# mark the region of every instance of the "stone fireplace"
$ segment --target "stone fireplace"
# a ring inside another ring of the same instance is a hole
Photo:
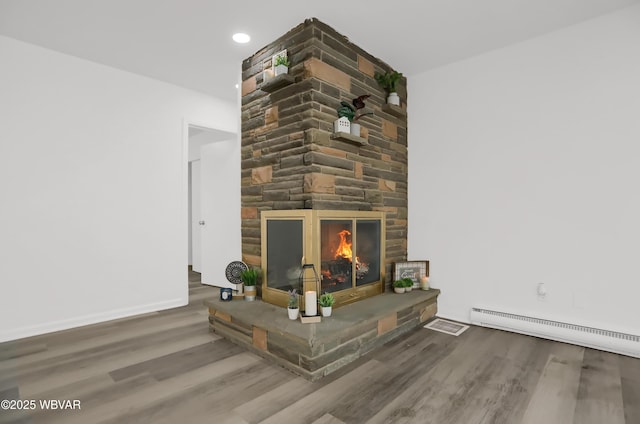
[[[377,72],[392,71],[391,67],[353,44],[345,37],[316,19],[309,19],[244,61],[242,69],[242,261],[264,271],[261,289],[262,302],[208,300],[209,320],[211,330],[312,381],[336,371],[370,351],[425,323],[437,313],[438,289],[399,295],[387,290],[392,263],[407,260],[407,145],[406,80],[402,79],[398,91],[403,102],[400,107],[386,105],[385,94],[374,78]],[[338,305],[347,305],[334,311],[331,317],[309,323],[290,320],[284,309],[288,290],[293,288],[302,292],[312,289],[334,293]],[[333,131],[341,102],[367,95],[359,136]],[[289,73],[274,77],[269,71],[274,57],[284,51],[289,59]],[[314,265],[320,282],[312,279],[314,287],[300,287],[302,263]]]
[[[403,100],[401,107],[386,105],[386,94],[374,78],[375,73],[393,70],[390,66],[366,52],[317,19],[308,19],[243,62],[242,105],[242,258],[245,263],[263,268],[262,300],[284,306],[288,288],[293,288],[303,255],[307,263],[313,263],[322,281],[322,291],[333,292],[340,306],[384,291],[391,273],[391,263],[407,259],[407,145],[406,80],[402,79],[398,92]],[[348,101],[369,94],[363,112],[371,112],[358,121],[362,127],[359,137],[334,132],[333,123],[338,117],[336,111],[342,101]],[[267,265],[276,255],[268,253],[265,220],[274,226],[291,226],[297,235],[284,242],[289,256],[277,270]],[[289,74],[266,78],[274,56],[285,51],[290,61]],[[346,251],[335,253],[341,241],[341,233],[345,243],[358,250],[355,262]],[[376,244],[375,260],[365,259],[366,250],[372,244]],[[367,232],[378,232],[375,243],[367,238]]]

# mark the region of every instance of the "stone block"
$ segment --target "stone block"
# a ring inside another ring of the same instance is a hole
[[[392,139],[393,140],[397,140],[398,138],[398,129],[397,125],[388,120],[384,119],[382,119],[382,134],[387,137]]]
[[[241,210],[241,219],[257,219],[258,217],[258,211],[256,207],[242,207]]]
[[[334,349],[314,357],[309,357],[305,355],[300,355],[300,366],[305,369],[311,371],[315,371],[341,358],[358,352],[360,345],[359,341],[355,339],[341,345]]]
[[[368,60],[364,57],[360,55],[357,55],[358,67],[359,71],[371,77],[374,77],[375,73],[375,68],[372,62]]]
[[[335,194],[342,196],[346,196],[360,200],[364,200],[365,198],[365,192],[363,189],[350,187],[343,187],[339,186],[335,188]]]
[[[350,160],[345,159],[332,156],[318,152],[309,152],[304,155],[304,164],[307,165],[314,164],[323,166],[327,166],[350,171],[354,170],[354,162]]]
[[[264,122],[267,124],[276,123],[278,120],[278,106],[274,106],[265,110]]]
[[[242,95],[243,97],[255,91],[257,87],[256,77],[250,77],[242,82]]]
[[[214,316],[214,317],[230,323],[232,322],[232,318],[231,315],[228,314],[218,310],[216,310]]]
[[[263,193],[263,200],[266,201],[286,201],[290,200],[289,194],[288,190],[265,190]]]
[[[348,153],[343,150],[330,147],[322,146],[318,146],[317,149],[320,152],[324,154],[341,158],[346,159]]]
[[[382,191],[395,191],[396,189],[396,182],[382,179],[380,179],[378,188]]]
[[[268,183],[272,181],[273,173],[272,166],[265,166],[252,169],[251,179],[251,183],[256,185]]]
[[[424,322],[435,316],[437,313],[437,303],[435,302],[423,308],[420,312],[420,322]]]
[[[259,327],[253,326],[253,336],[252,338],[253,346],[261,350],[267,350],[267,331]]]
[[[373,204],[382,204],[383,202],[383,197],[381,193],[377,191],[366,191],[365,194],[365,200],[370,203]]]
[[[334,67],[327,64],[316,58],[312,58],[304,62],[304,78],[315,78],[332,84],[345,91],[350,92],[351,88],[351,77],[344,72],[339,70]]]
[[[355,162],[354,165],[354,177],[357,179],[362,179],[363,177],[363,164],[360,162]]]
[[[335,181],[336,177],[334,175],[330,175],[318,173],[313,173],[304,175],[304,185],[303,185],[305,193],[327,193],[331,194],[335,193]]]
[[[387,316],[378,320],[378,334],[379,336],[392,330],[397,327],[397,314],[395,312]]]
[[[242,253],[242,261],[249,265],[258,266],[262,265],[261,264],[261,257],[258,255],[254,255]]]
[[[289,157],[283,157],[280,163],[280,167],[281,169],[294,167],[298,167],[304,165],[303,155],[301,153],[300,155]]]
[[[330,143],[330,133],[313,128],[314,129],[309,129],[305,131],[305,144],[309,144],[313,143],[326,145]]]

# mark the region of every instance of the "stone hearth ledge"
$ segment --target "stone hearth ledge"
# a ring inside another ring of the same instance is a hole
[[[437,314],[437,299],[441,290],[432,289],[427,291],[415,290],[409,293],[399,294],[388,292],[333,310],[332,317],[323,318],[320,323],[305,324],[288,319],[286,309],[259,300],[248,302],[240,299],[224,302],[218,299],[203,301],[209,310],[210,330],[312,381],[317,380],[337,370],[374,349],[423,324]]]

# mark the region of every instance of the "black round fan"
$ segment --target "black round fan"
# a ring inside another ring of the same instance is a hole
[[[242,283],[240,276],[242,272],[248,269],[248,266],[244,262],[240,261],[234,261],[229,263],[225,271],[225,275],[229,282],[234,284],[238,284]]]

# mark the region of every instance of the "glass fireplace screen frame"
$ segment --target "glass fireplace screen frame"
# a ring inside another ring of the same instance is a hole
[[[322,223],[343,224],[350,228],[349,240],[353,248],[353,258],[358,255],[358,241],[364,238],[358,235],[358,228],[378,228],[379,252],[374,253],[380,257],[374,258],[369,257],[369,262],[378,263],[370,268],[365,279],[358,281],[362,274],[362,265],[351,260],[351,271],[343,273],[351,280],[351,287],[331,292],[336,300],[334,308],[382,293],[384,289],[385,273],[385,234],[386,230],[385,213],[376,211],[356,211],[310,210],[297,210],[261,211],[261,264],[263,272],[262,285],[262,301],[285,307],[287,306],[289,288],[297,288],[300,295],[309,290],[325,292],[318,287],[326,276],[322,274],[323,256],[321,251]],[[300,272],[303,263],[313,263],[321,282],[316,286],[304,278],[305,287],[299,288]],[[301,310],[305,309],[303,294],[300,298]],[[269,250],[273,257],[269,259]]]

